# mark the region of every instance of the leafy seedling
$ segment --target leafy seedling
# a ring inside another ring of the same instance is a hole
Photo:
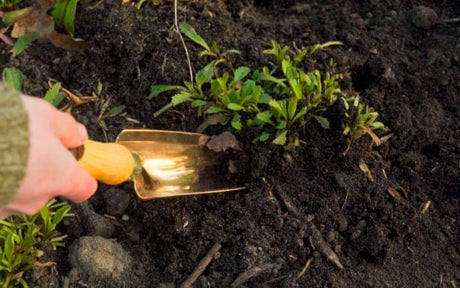
[[[37,214],[30,216],[20,214],[14,215],[4,220],[0,220],[0,283],[1,287],[12,287],[19,284],[23,287],[28,287],[26,280],[23,277],[24,273],[36,265],[39,258],[43,253],[38,247],[41,242],[49,242],[54,248],[65,246],[63,241],[66,236],[59,233],[56,229],[65,217],[73,216],[70,212],[70,206],[64,202],[58,202],[52,198]]]
[[[58,107],[61,103],[66,97],[66,95],[65,94],[61,92],[62,85],[61,82],[59,82],[53,83],[50,81],[48,82],[49,88],[45,95],[44,99],[55,107]]]
[[[57,0],[51,13],[56,27],[65,29],[66,32],[73,35],[75,30],[74,25],[77,0]]]
[[[200,46],[205,49],[199,53],[199,57],[208,56],[214,59],[207,65],[216,66],[219,64],[224,63],[231,66],[231,62],[228,61],[227,56],[230,54],[241,54],[238,50],[234,49],[230,49],[225,51],[221,53],[215,42],[210,45],[199,35],[191,25],[185,22],[181,22],[179,25],[181,33],[182,33],[187,37]]]
[[[3,81],[4,81],[16,89],[16,90],[21,91],[22,89],[23,79],[23,75],[21,71],[18,69],[13,67],[11,68],[4,68],[2,72],[2,77]]]
[[[342,98],[344,106],[346,110],[345,117],[351,120],[351,124],[345,126],[343,131],[343,135],[348,136],[348,144],[346,149],[343,153],[344,157],[349,150],[351,145],[354,141],[367,134],[371,137],[373,143],[378,147],[381,143],[380,138],[373,132],[376,130],[385,130],[385,127],[383,123],[376,120],[379,114],[367,105],[360,102],[360,97],[357,95],[348,99]],[[350,107],[350,103],[352,104]]]

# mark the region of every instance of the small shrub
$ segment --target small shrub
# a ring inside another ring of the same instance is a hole
[[[32,216],[28,216],[20,214],[12,216],[4,220],[0,220],[0,285],[3,287],[11,287],[19,283],[24,287],[28,287],[26,282],[23,278],[24,272],[32,268],[39,258],[44,253],[37,248],[39,243],[47,241],[51,244],[53,248],[65,246],[63,240],[67,237],[55,230],[58,224],[66,217],[73,216],[69,212],[71,207],[64,202],[58,202],[53,198],[36,214]]]
[[[259,69],[252,70],[244,65],[234,69],[227,57],[229,53],[238,53],[233,49],[221,53],[214,42],[211,46],[187,24],[181,23],[181,32],[205,49],[199,53],[200,57],[211,57],[211,61],[195,74],[194,83],[186,82],[182,85],[152,85],[149,98],[152,99],[169,90],[174,92],[170,102],[155,113],[154,118],[175,106],[186,103],[197,109],[198,115],[205,116],[218,113],[222,115],[220,123],[234,130],[241,130],[245,127],[254,127],[260,131],[254,142],[271,140],[276,145],[299,145],[298,130],[312,121],[316,121],[325,129],[329,129],[329,120],[325,117],[326,111],[340,99],[342,104],[347,112],[343,120],[347,124],[342,134],[348,137],[348,150],[352,142],[366,134],[371,136],[375,144],[379,144],[378,138],[373,131],[385,128],[381,122],[376,121],[378,114],[369,107],[361,103],[358,96],[349,97],[339,86],[344,74],[332,72],[335,64],[331,58],[329,65],[330,71],[310,70],[306,68],[315,63],[314,54],[319,51],[328,47],[343,44],[337,41],[332,41],[300,49],[296,47],[280,46],[276,41],[272,41],[272,47],[263,52],[273,57],[274,61]],[[221,62],[227,65],[220,66]]]

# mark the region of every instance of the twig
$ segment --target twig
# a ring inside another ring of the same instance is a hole
[[[334,252],[323,238],[320,231],[318,230],[314,224],[311,224],[310,229],[311,227],[311,240],[314,244],[317,249],[331,262],[341,269],[345,269],[344,268],[335,252]]]
[[[292,202],[290,198],[284,191],[282,188],[278,188],[280,189],[276,189],[277,194],[279,195],[284,204],[288,211],[289,212],[293,215],[298,218],[301,218],[302,216],[302,215],[299,211],[299,210]]]
[[[441,20],[440,19],[439,23],[455,23],[460,22],[460,17],[456,18],[454,18]]]
[[[190,83],[194,83],[193,78],[193,71],[189,54],[188,50],[182,35],[178,26],[177,7],[177,0],[175,0],[174,3],[174,25],[176,33],[178,33],[179,36],[185,51],[188,65],[189,69],[190,77]]]
[[[196,280],[203,272],[207,267],[213,258],[215,254],[219,251],[222,246],[219,242],[216,242],[210,250],[206,255],[199,263],[198,265],[190,276],[184,281],[180,287],[183,288],[187,288],[192,287],[193,284]]]
[[[254,267],[242,273],[235,279],[231,285],[232,288],[237,287],[246,282],[251,278],[252,278],[267,270],[274,269],[272,268],[278,267],[278,264],[272,263],[268,263],[270,264],[265,264],[260,266]]]

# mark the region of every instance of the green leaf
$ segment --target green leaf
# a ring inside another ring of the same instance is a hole
[[[370,129],[374,130],[379,129],[384,129],[385,127],[383,123],[381,122],[374,122],[370,124]]]
[[[54,83],[56,84],[50,84],[51,86],[45,95],[44,100],[48,102],[55,107],[56,107],[64,100],[65,96],[63,93],[60,93],[61,85],[61,83],[59,82]]]
[[[269,124],[273,126],[275,126],[275,124],[271,119],[271,113],[268,111],[263,111],[265,112],[261,112],[256,115],[256,118],[265,123]]]
[[[232,127],[236,129],[237,130],[241,130],[242,128],[242,126],[240,118],[241,118],[239,114],[236,113],[233,118],[231,122]]]
[[[280,133],[272,142],[273,144],[280,145],[285,145],[285,144],[287,140],[287,131],[284,131]]]
[[[222,54],[223,57],[227,56],[227,54],[241,54],[239,50],[234,49],[231,49],[224,51]]]
[[[244,107],[238,104],[234,103],[229,103],[227,106],[228,109],[234,111],[239,111],[244,109]]]
[[[126,107],[125,105],[120,105],[115,107],[114,107],[110,109],[109,113],[109,117],[114,117],[120,114]]]
[[[175,85],[154,85],[152,86],[151,87],[151,91],[148,97],[148,99],[151,99],[155,97],[164,92],[174,90],[184,90],[184,88],[183,86]]]
[[[268,132],[264,132],[258,137],[259,141],[263,142],[267,141],[270,135]]]
[[[287,121],[284,120],[280,122],[276,127],[276,129],[277,129],[281,130],[285,128],[287,124]]]
[[[249,74],[250,70],[250,68],[243,66],[239,67],[234,71],[234,77],[230,85],[231,86],[233,86]]]
[[[209,46],[206,42],[201,36],[197,34],[193,27],[189,24],[185,22],[181,22],[179,25],[180,29],[181,32],[190,39],[204,48],[209,51],[211,50]]]
[[[287,80],[283,79],[279,79],[267,73],[264,72],[260,74],[259,79],[259,80],[264,81],[268,81],[276,84],[284,88],[286,86],[284,82]]]
[[[226,110],[222,108],[215,106],[211,106],[210,108],[206,110],[206,113],[209,114],[213,114],[221,112],[225,112]]]
[[[298,102],[297,98],[293,97],[291,97],[288,102],[288,119],[293,119],[297,110],[297,106]]]
[[[6,262],[10,265],[14,263],[12,263],[13,258],[14,248],[15,246],[13,240],[13,233],[10,233],[5,240],[4,247],[4,253],[8,262]]]
[[[327,129],[329,129],[330,125],[328,120],[327,119],[327,118],[321,116],[315,115],[313,116],[322,127],[322,128]]]
[[[70,211],[71,207],[67,205],[66,205],[57,210],[53,216],[53,220],[52,221],[55,225],[59,224],[68,213]]]
[[[344,44],[340,41],[328,41],[328,42],[321,44],[317,44],[313,46],[311,52],[310,50],[310,54],[312,54],[319,50],[326,48],[330,46],[338,45],[342,45]]]
[[[53,17],[55,25],[60,28],[64,28],[67,33],[74,34],[74,23],[77,1],[78,0],[58,0],[54,6],[54,8],[51,13]]]
[[[214,65],[215,61],[211,61],[210,63],[196,73],[195,78],[196,83],[198,87],[201,87],[203,83],[208,83],[212,79],[214,72]]]
[[[241,89],[241,97],[243,100],[244,101],[248,96],[252,94],[252,92],[254,89],[255,85],[255,81],[251,80],[246,80],[248,81],[245,81]]]
[[[190,99],[191,97],[191,95],[189,94],[180,93],[175,95],[174,95],[171,100],[171,103],[175,106],[180,104]]]
[[[288,119],[288,116],[284,108],[285,106],[285,100],[280,100],[278,101],[274,99],[271,99],[268,104],[269,104],[270,108],[272,108],[272,111],[275,112],[285,119]],[[274,116],[277,117],[277,115]]]
[[[23,76],[22,72],[18,69],[13,67],[11,68],[5,68],[2,73],[3,82],[4,81],[17,90],[20,91],[22,90]]]
[[[33,41],[39,38],[39,33],[37,32],[28,32],[19,38],[15,43],[12,50],[11,51],[14,56],[16,56],[23,52]]]
[[[297,114],[293,117],[291,121],[293,122],[291,123],[295,123],[296,121],[307,113],[306,108],[302,108],[298,113],[297,111]]]
[[[261,95],[259,101],[259,103],[264,104],[268,104],[272,98],[269,94],[265,93],[264,93],[262,94]]]
[[[3,14],[2,21],[6,24],[11,25],[20,20],[28,15],[37,8],[33,6],[31,6],[25,8],[8,12],[6,12]]]
[[[192,107],[194,108],[203,106],[207,104],[207,102],[203,100],[197,99],[198,100],[193,100],[191,104],[191,108]]]
[[[100,95],[101,93],[103,88],[103,84],[99,81],[98,80],[97,87],[97,93],[95,94]]]

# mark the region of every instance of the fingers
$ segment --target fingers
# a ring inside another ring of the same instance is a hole
[[[88,138],[87,130],[84,125],[76,121],[74,117],[66,113],[56,110],[54,114],[52,125],[55,133],[65,147],[70,148],[78,147],[84,143],[82,142]]]
[[[5,208],[0,211],[0,220],[2,220],[14,214],[14,211],[11,210],[7,208]]]
[[[81,202],[86,200],[92,196],[96,192],[97,188],[97,181],[86,171],[78,166],[75,166],[71,175],[73,180],[69,180],[72,183],[65,193],[60,193],[54,196],[62,196],[74,202]]]
[[[42,99],[25,95],[22,97],[24,106],[28,113],[30,120],[31,132],[41,131],[49,127],[51,128],[53,133],[57,136],[63,145],[67,148],[72,148],[80,146],[88,137],[86,128],[81,123],[77,122],[73,116],[58,110],[50,104]]]

